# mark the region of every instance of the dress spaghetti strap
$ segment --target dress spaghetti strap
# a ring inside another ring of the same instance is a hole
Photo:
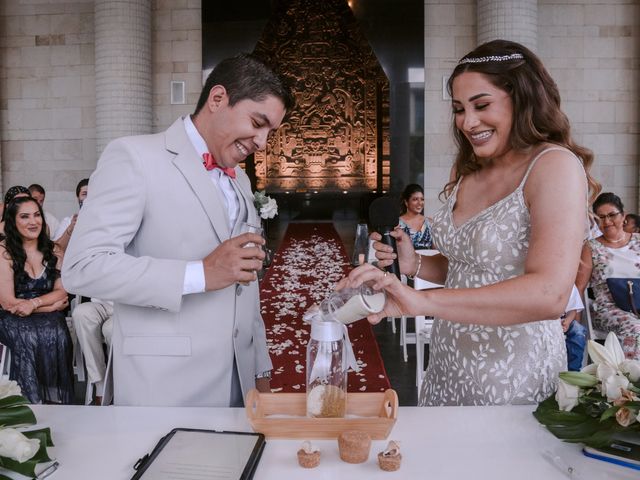
[[[579,163],[583,168],[584,172],[584,167],[582,161],[574,153],[567,149],[562,147],[548,147],[543,150],[536,155],[531,161],[521,182],[518,187],[519,189],[523,188],[529,175],[536,163],[538,159],[546,153],[553,151],[561,151],[566,152],[573,156]]]

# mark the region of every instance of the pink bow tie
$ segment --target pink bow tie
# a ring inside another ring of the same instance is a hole
[[[224,174],[235,180],[236,176],[236,172],[234,168],[227,167],[223,167],[219,165],[211,154],[207,152],[203,154],[203,164],[208,172],[216,168],[218,168],[222,170]]]

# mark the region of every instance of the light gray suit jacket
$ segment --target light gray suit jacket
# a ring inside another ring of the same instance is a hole
[[[186,265],[190,261],[201,260],[222,242],[239,233],[238,226],[245,219],[252,223],[259,223],[248,178],[241,168],[236,168],[237,178],[232,182],[240,200],[240,212],[234,231],[230,233],[223,195],[211,181],[185,131],[182,119],[178,119],[165,133],[122,138],[110,143],[104,151],[90,180],[90,192],[82,208],[63,262],[62,281],[68,292],[114,301],[113,356],[115,403],[119,405],[229,406],[233,358],[235,354],[241,386],[244,394],[255,385],[254,375],[272,368],[267,348],[264,324],[260,313],[258,284],[254,281],[248,286],[232,285],[222,290],[182,296]]]

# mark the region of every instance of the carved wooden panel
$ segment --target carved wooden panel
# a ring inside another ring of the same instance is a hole
[[[271,191],[365,191],[389,189],[389,83],[371,48],[366,40],[345,0],[276,0],[273,14],[254,52],[264,58],[291,83],[296,99],[296,108],[290,113],[277,133],[270,139],[266,150],[255,154],[257,188]]]

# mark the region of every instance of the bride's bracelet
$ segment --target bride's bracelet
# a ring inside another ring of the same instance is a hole
[[[417,267],[415,273],[412,275],[407,275],[407,278],[414,280],[415,277],[419,274],[421,267],[422,255],[416,252],[417,260]]]

